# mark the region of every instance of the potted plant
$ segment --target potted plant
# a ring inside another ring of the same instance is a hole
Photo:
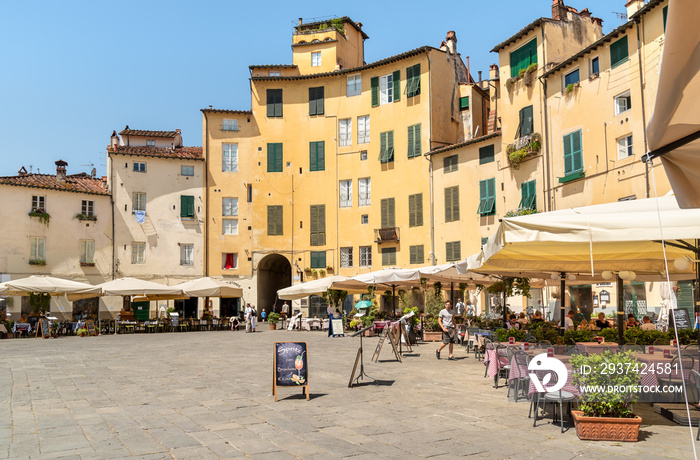
[[[45,211],[46,210],[39,208],[35,208],[27,214],[31,217],[38,217],[40,222],[47,226],[48,227],[49,226],[51,215]]]
[[[280,314],[275,312],[271,312],[268,316],[267,320],[269,324],[270,330],[276,330],[277,326],[277,324],[280,318]]]
[[[442,330],[439,325],[438,318],[429,317],[424,320],[423,325],[424,328],[423,333],[423,340],[427,342],[433,342],[442,340]]]
[[[83,328],[78,329],[76,332],[78,336],[83,337],[87,335],[88,334],[88,330],[87,329],[83,327]]]
[[[578,411],[572,411],[578,437],[583,440],[637,441],[642,418],[634,414],[630,407],[636,400],[636,393],[624,391],[608,391],[609,388],[627,388],[641,385],[641,375],[633,370],[638,363],[633,352],[615,353],[607,351],[601,354],[573,355],[570,360],[573,370],[573,383],[580,388],[586,387],[590,389],[596,387],[604,390],[600,392],[590,391],[582,394],[582,401]],[[604,372],[604,369],[622,369],[622,372]]]

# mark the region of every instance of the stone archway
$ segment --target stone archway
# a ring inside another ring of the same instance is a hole
[[[279,254],[269,254],[262,259],[258,264],[257,269],[257,303],[255,306],[259,316],[263,310],[269,314],[272,310],[274,304],[274,310],[278,312],[281,310],[281,302],[277,301],[277,290],[291,286],[292,273],[291,264],[287,258]]]

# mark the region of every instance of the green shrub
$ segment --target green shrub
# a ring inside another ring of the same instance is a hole
[[[565,344],[569,344],[581,342],[591,342],[594,335],[595,335],[593,331],[585,330],[569,330],[564,332],[564,334],[562,338]]]
[[[280,314],[275,312],[273,312],[269,314],[267,319],[269,323],[274,324],[275,324],[279,321],[280,317]]]
[[[562,338],[560,337],[558,328],[552,323],[548,322],[543,322],[534,327],[531,326],[530,333],[532,335],[539,341],[545,340],[550,342],[552,344],[562,344]]]
[[[507,342],[509,337],[514,337],[517,342],[523,342],[527,336],[527,332],[525,330],[510,328],[512,329],[508,329],[500,328],[501,329],[496,329],[495,333],[497,338],[499,342]]]

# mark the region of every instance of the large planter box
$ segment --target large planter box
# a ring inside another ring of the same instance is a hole
[[[423,338],[425,342],[435,342],[442,341],[442,332],[430,332],[424,331],[423,334]]]
[[[635,442],[638,440],[639,430],[642,420],[638,415],[632,418],[585,417],[582,411],[572,411],[572,413],[578,437],[582,440],[595,440]]]

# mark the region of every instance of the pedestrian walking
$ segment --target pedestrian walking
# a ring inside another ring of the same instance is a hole
[[[244,311],[244,316],[246,328],[246,332],[251,332],[252,330],[252,310],[251,306],[248,302]]]
[[[461,316],[464,315],[465,311],[465,304],[463,303],[461,298],[459,298],[458,301],[455,306],[456,308],[456,314],[457,316]]]
[[[445,303],[445,308],[440,311],[438,319],[438,323],[442,330],[442,344],[436,351],[436,355],[437,359],[440,359],[440,353],[445,346],[449,345],[449,353],[448,360],[454,360],[453,351],[453,346],[457,339],[455,328],[454,317],[452,310],[452,304],[448,299]]]
[[[256,325],[257,315],[257,311],[254,306],[251,306],[251,324],[252,332],[256,332]]]

